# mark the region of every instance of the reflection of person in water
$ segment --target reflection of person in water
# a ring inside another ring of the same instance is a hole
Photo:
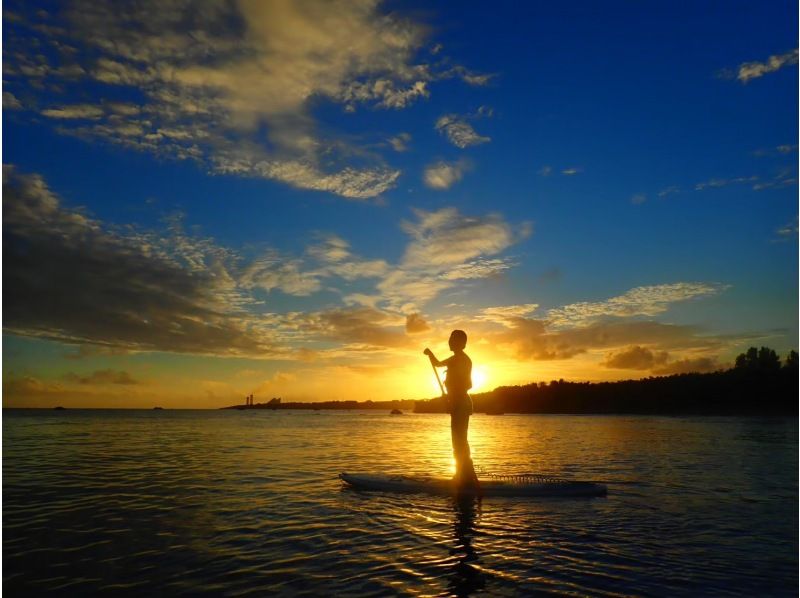
[[[473,565],[479,558],[471,542],[476,532],[475,527],[475,520],[480,511],[480,499],[472,496],[459,496],[454,498],[455,519],[453,524],[455,545],[450,549],[450,554],[456,557],[457,561],[452,568],[452,575],[447,586],[454,596],[467,596],[479,590],[485,590],[486,579],[480,568]]]
[[[449,347],[455,354],[443,361],[439,361],[427,347],[424,352],[429,357],[433,367],[447,367],[446,381],[448,410],[451,415],[451,432],[453,448],[456,464],[456,473],[455,480],[459,487],[478,487],[478,483],[470,453],[468,438],[469,417],[472,413],[472,401],[467,391],[472,387],[471,375],[472,361],[464,351],[467,341],[467,334],[461,330],[454,330],[451,334],[449,340]]]

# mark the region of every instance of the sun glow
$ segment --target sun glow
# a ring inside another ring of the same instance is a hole
[[[485,367],[479,367],[473,369],[472,374],[472,392],[482,392],[486,390],[489,378],[488,371]]]

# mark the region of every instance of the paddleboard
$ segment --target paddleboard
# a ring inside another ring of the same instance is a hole
[[[398,475],[355,473],[342,473],[338,476],[350,487],[360,490],[406,493],[420,493],[440,495],[463,494],[479,494],[483,496],[529,497],[586,497],[605,496],[607,492],[607,485],[593,482],[567,480],[545,476],[533,475],[479,478],[480,492],[473,489],[458,489],[451,478],[415,475]]]

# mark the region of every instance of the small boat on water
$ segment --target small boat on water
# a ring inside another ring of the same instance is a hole
[[[390,413],[390,414],[395,415],[402,415],[403,413],[401,410],[397,409],[392,409]]]

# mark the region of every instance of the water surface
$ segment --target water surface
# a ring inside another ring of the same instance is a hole
[[[111,593],[122,595],[467,595],[472,593],[505,596],[544,593],[586,595],[797,595],[798,580],[798,436],[796,419],[523,415],[473,416],[470,433],[476,464],[491,472],[534,472],[611,482],[607,499],[490,499],[459,501],[446,497],[361,493],[343,488],[336,475],[340,471],[452,473],[448,421],[444,415],[391,415],[373,411],[3,411],[3,586],[14,595]]]

